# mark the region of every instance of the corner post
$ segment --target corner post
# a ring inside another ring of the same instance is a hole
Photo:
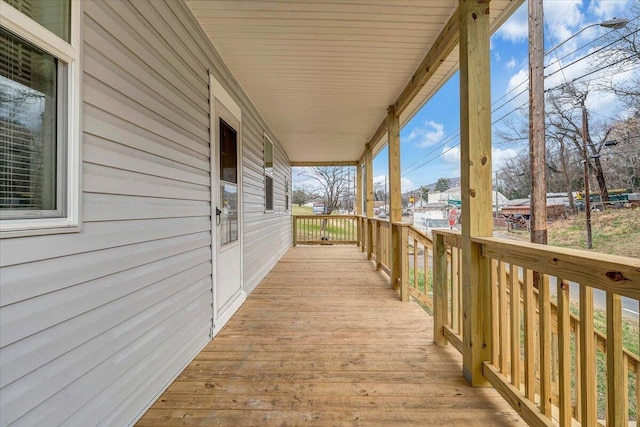
[[[292,220],[292,234],[293,232],[292,241],[292,246],[295,247],[296,247],[297,243],[297,217],[294,215],[291,216]]]
[[[398,269],[399,276],[401,301],[405,302],[409,302],[409,284],[408,280],[409,276],[409,249],[408,244],[409,234],[409,229],[407,225],[403,224],[398,224],[393,227],[397,228],[397,235],[399,240],[397,244],[399,247],[399,252],[397,257],[399,258],[399,271]]]
[[[488,0],[459,0],[460,38],[461,154],[462,213],[462,248],[463,266],[462,271],[463,327],[463,375],[472,386],[485,386],[490,385],[482,373],[482,362],[491,360],[492,341],[491,312],[490,260],[482,256],[480,245],[471,241],[473,237],[492,236],[492,176],[490,72],[490,21]]]
[[[444,327],[447,323],[448,313],[448,293],[446,248],[444,242],[444,237],[441,233],[434,232],[433,249],[433,305],[434,327],[434,342],[438,345],[446,345],[447,341],[444,334]]]
[[[355,206],[355,214],[359,217],[356,219],[357,229],[357,238],[358,246],[364,251],[364,237],[363,228],[364,224],[361,217],[363,213],[362,198],[362,168],[360,162],[356,167],[356,183]]]
[[[365,187],[366,195],[365,193],[366,201],[365,209],[366,223],[366,236],[367,256],[368,260],[372,260],[373,238],[373,225],[369,218],[373,218],[374,210],[374,203],[373,180],[373,159],[371,146],[367,142],[365,150]]]
[[[390,271],[391,286],[394,290],[398,288],[398,281],[401,277],[401,266],[400,227],[394,227],[393,224],[401,222],[402,218],[401,183],[400,150],[400,136],[399,117],[396,113],[394,105],[388,106],[388,155],[389,187],[390,197],[389,206],[390,210],[389,217],[391,234],[390,249]]]

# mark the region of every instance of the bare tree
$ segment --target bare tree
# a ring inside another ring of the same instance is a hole
[[[578,86],[573,84],[563,86],[561,91],[550,91],[547,101],[554,107],[547,113],[548,123],[552,132],[561,137],[572,144],[577,152],[582,152],[585,139],[586,141],[588,157],[582,160],[587,162],[590,173],[595,173],[601,197],[602,203],[608,203],[609,198],[604,170],[600,158],[600,153],[609,139],[612,128],[611,123],[592,121],[586,104],[590,91],[589,83]]]
[[[299,175],[304,177],[315,183],[317,187],[314,191],[323,197],[325,204],[326,213],[329,214],[338,209],[345,200],[349,200],[352,196],[354,186],[353,180],[356,176],[351,167],[325,166],[321,167],[310,167],[302,171]]]
[[[316,193],[310,186],[306,185],[298,185],[296,189],[292,192],[292,203],[296,204],[299,206],[301,206],[307,202],[319,197]]]
[[[374,197],[374,201],[385,201],[387,200],[387,196],[386,191],[385,182],[375,182],[374,185],[374,191],[373,189]]]

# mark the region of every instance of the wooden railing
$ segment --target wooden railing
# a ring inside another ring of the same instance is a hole
[[[638,340],[638,318],[623,321],[622,298],[640,300],[640,260],[492,238],[473,238],[472,242],[480,245],[482,256],[491,260],[491,326],[492,358],[483,364],[483,375],[523,417],[531,425],[570,425],[574,422],[593,427],[606,417],[606,425],[627,426],[629,420],[637,419],[640,383],[640,361],[639,356],[623,346],[623,329],[627,331],[627,338]],[[461,286],[459,278],[462,240],[458,233],[434,231],[434,319],[436,342],[449,341],[459,350],[463,349]],[[594,308],[594,288],[604,294],[604,307]]]
[[[302,244],[358,244],[359,235],[358,231],[360,220],[359,216],[353,215],[292,215],[293,245]]]
[[[622,299],[640,300],[640,260],[495,238],[470,238],[490,267],[490,279],[485,290],[490,299],[490,314],[471,320],[465,318],[462,280],[463,240],[459,233],[446,230],[433,230],[433,240],[410,225],[371,218],[344,216],[329,217],[349,221],[354,232],[341,240],[327,241],[319,238],[322,234],[305,234],[301,229],[316,228],[322,216],[294,217],[294,231],[299,243],[357,243],[379,269],[387,273],[394,288],[400,289],[400,298],[406,301],[411,296],[422,303],[434,315],[434,339],[437,344],[451,343],[462,353],[465,348],[465,339],[488,342],[491,353],[490,360],[482,361],[482,374],[521,415],[529,425],[555,425],[568,426],[578,423],[585,426],[605,425],[612,426],[627,426],[629,421],[637,420],[640,390],[640,359],[636,351],[625,347],[623,339],[636,339],[634,347],[638,349],[638,317],[623,316]],[[594,307],[594,289],[602,295],[600,304]],[[478,330],[490,335],[490,340],[474,335]],[[473,325],[468,332],[464,330],[464,323]]]
[[[372,245],[370,255],[370,259],[374,259],[376,264],[376,268],[390,274],[391,270],[391,252],[390,243],[391,223],[386,220],[374,218],[369,218],[369,228],[372,234]]]

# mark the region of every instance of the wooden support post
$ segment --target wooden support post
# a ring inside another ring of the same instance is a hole
[[[491,360],[492,339],[491,324],[491,302],[490,261],[482,256],[480,244],[471,242],[472,237],[492,236],[492,192],[490,62],[490,28],[489,1],[459,0],[460,32],[459,53],[460,57],[461,135],[462,232],[462,251],[463,339],[464,343],[463,360],[463,375],[472,386],[489,386],[482,373],[482,362]]]
[[[359,216],[363,216],[363,208],[362,204],[363,198],[362,171],[362,167],[360,163],[356,167],[356,183],[355,206],[355,214]],[[357,235],[356,240],[358,244],[363,252],[365,247],[363,228],[363,223],[360,217],[357,220]]]
[[[389,215],[389,221],[392,224],[402,221],[401,183],[399,118],[395,113],[395,108],[392,104],[388,109],[388,159],[389,181],[389,191],[390,195],[389,206],[390,210]],[[399,228],[392,226],[390,236],[390,271],[391,285],[395,290],[397,287],[397,281],[401,275],[400,253],[401,249],[400,244]]]
[[[399,246],[399,261],[400,265],[399,272],[399,276],[401,296],[401,300],[404,302],[409,302],[409,272],[408,253],[409,249],[408,246],[409,230],[407,225],[396,225],[399,242],[397,243]]]
[[[292,216],[292,231],[293,235],[292,242],[293,247],[295,247],[297,244],[297,232],[298,234],[297,225],[297,218],[296,216]]]
[[[448,315],[448,308],[449,304],[448,299],[447,266],[447,255],[443,235],[438,233],[434,233],[435,238],[433,242],[433,284],[434,288],[433,292],[434,336],[434,342],[438,345],[446,345],[447,341],[444,334],[444,327],[447,323]],[[425,284],[427,280],[425,274]]]
[[[372,218],[374,214],[373,167],[373,162],[372,149],[369,143],[365,146],[365,157],[364,161],[365,171],[365,180],[364,182],[366,203],[364,207],[364,213],[367,218]],[[371,221],[367,220],[367,238],[366,242],[367,248],[367,254],[368,260],[372,260],[373,234],[373,225]]]

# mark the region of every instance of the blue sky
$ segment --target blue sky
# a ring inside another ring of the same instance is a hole
[[[457,72],[401,131],[402,189],[406,191],[434,182],[441,177],[460,177],[459,126],[459,78]],[[524,116],[511,112],[527,104],[528,56],[527,2],[491,37],[491,63],[493,116],[492,121],[508,116],[493,125],[493,135],[510,120],[526,119],[527,109],[523,110]],[[549,50],[577,33],[586,26],[614,18],[638,19],[629,10],[634,0],[546,0],[544,4],[545,26],[545,50]],[[544,80],[546,89],[580,77],[592,70],[594,57],[583,60],[579,59],[598,48],[598,37],[611,30],[596,26],[583,31],[545,58],[546,67],[545,74],[552,74]],[[615,96],[604,94],[588,97],[587,106],[596,113],[610,117],[625,114]],[[493,169],[499,169],[505,160],[528,148],[527,143],[519,144],[501,142],[493,138]],[[388,173],[387,149],[385,148],[374,158],[374,181],[381,182]],[[622,80],[638,70],[617,74],[614,78]]]

